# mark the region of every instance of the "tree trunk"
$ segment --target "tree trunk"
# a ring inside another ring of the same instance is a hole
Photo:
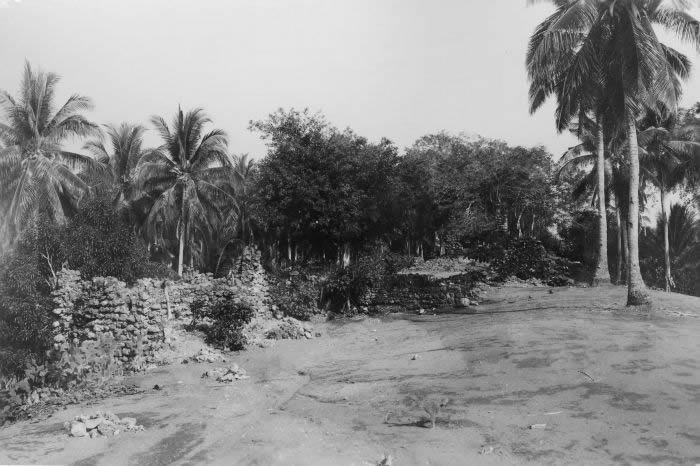
[[[630,166],[629,205],[628,219],[629,233],[628,246],[629,250],[628,271],[628,289],[627,306],[638,305],[650,303],[650,299],[644,282],[641,273],[639,261],[639,183],[640,169],[636,125],[634,117],[630,115],[628,118],[628,131]]]
[[[628,226],[626,221],[624,221],[621,228],[622,232],[622,243],[623,241],[622,249],[623,269],[624,273],[622,276],[626,284],[628,275],[629,266],[628,268],[629,254],[629,243]],[[621,214],[623,221],[625,216],[622,212]]]
[[[664,238],[664,249],[665,271],[665,291],[670,292],[675,285],[671,273],[671,267],[669,241],[668,216],[666,208],[665,191],[663,180],[661,180],[660,193],[661,210]]]
[[[617,267],[615,280],[615,284],[620,284],[622,277],[623,252],[622,247],[622,229],[620,213],[619,207],[616,205],[615,211],[616,215],[617,235]]]
[[[597,286],[603,283],[610,283],[610,277],[608,265],[607,236],[607,222],[606,207],[605,184],[605,170],[603,120],[599,116],[597,124],[597,165],[596,169],[597,173],[598,202],[599,232],[598,257],[598,262],[593,280],[593,285]]]
[[[178,276],[182,276],[183,272],[183,267],[184,245],[185,241],[184,226],[181,219],[179,230],[179,242],[178,265]]]

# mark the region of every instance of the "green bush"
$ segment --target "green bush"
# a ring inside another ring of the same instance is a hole
[[[250,304],[238,300],[230,293],[210,304],[198,299],[189,307],[192,313],[192,326],[201,329],[205,334],[207,343],[219,347],[230,350],[241,350],[245,348],[247,341],[242,329],[252,320],[255,311]]]

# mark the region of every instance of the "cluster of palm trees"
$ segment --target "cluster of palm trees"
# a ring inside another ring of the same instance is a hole
[[[690,61],[686,56],[661,42],[654,28],[660,27],[700,49],[700,23],[688,13],[689,5],[684,0],[550,0],[557,10],[537,27],[530,40],[526,61],[530,84],[531,112],[535,111],[552,95],[556,100],[556,127],[560,132],[573,126],[595,155],[596,177],[595,184],[600,222],[599,263],[595,274],[594,283],[610,281],[607,260],[606,153],[613,172],[627,179],[627,194],[616,193],[618,212],[625,212],[626,224],[621,230],[626,233],[626,256],[629,305],[649,303],[649,297],[641,274],[639,260],[640,173],[640,154],[649,161],[644,168],[645,175],[660,188],[662,197],[677,182],[687,179],[690,166],[697,165],[698,144],[693,140],[691,129],[675,123],[682,81],[690,75]]]
[[[212,122],[200,108],[184,113],[180,108],[170,126],[162,117],[152,117],[151,123],[164,142],[158,148],[144,148],[144,127],[125,123],[118,126],[106,125],[104,132],[80,113],[93,107],[90,98],[73,94],[59,110],[55,109],[54,89],[60,78],[55,74],[34,70],[26,63],[19,96],[0,90],[0,101],[7,121],[0,124],[0,233],[7,248],[38,215],[46,215],[57,222],[63,222],[86,196],[100,191],[112,195],[116,210],[127,216],[151,244],[165,251],[177,250],[177,271],[181,276],[184,263],[199,264],[213,256],[220,256],[228,246],[248,232],[244,200],[252,165],[246,156],[237,157],[229,153],[226,133],[218,129],[205,132],[205,127]],[[83,148],[90,156],[64,150],[65,141],[74,137],[89,139]]]

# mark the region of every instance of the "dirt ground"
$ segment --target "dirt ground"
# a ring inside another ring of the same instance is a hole
[[[133,379],[146,391],[142,394],[105,400],[91,406],[74,406],[38,423],[24,422],[0,430],[0,463],[169,465],[174,464],[317,465],[375,465],[385,455],[392,455],[394,465],[539,464],[700,464],[700,299],[654,292],[655,307],[631,311],[623,307],[625,288],[553,288],[495,288],[485,297],[487,302],[469,312],[419,316],[407,315],[333,322],[315,326],[324,336],[313,340],[280,342],[272,348],[256,349],[231,356],[252,378],[227,385],[199,378],[204,371],[217,364],[172,364]],[[136,417],[146,430],[108,438],[69,438],[62,422],[99,409]],[[450,400],[431,429],[417,403],[446,397]],[[546,424],[545,428],[529,429],[534,424]],[[164,388],[154,392],[154,383]]]

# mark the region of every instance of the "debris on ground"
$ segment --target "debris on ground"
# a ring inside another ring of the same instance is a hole
[[[271,328],[265,332],[265,338],[274,340],[293,339],[302,339],[304,338],[309,339],[313,338],[312,329],[308,324],[305,324],[298,320],[290,317],[287,317],[280,320]]]
[[[529,426],[529,429],[545,429],[547,425],[548,424],[534,424]]]
[[[191,361],[199,363],[212,363],[222,361],[220,362],[225,362],[225,359],[221,353],[213,349],[209,348],[201,348],[198,353],[194,355],[189,358],[182,361],[182,363],[187,363]]]
[[[137,431],[144,431],[143,425],[137,425],[136,419],[132,417],[124,417],[120,419],[118,416],[108,411],[106,412],[97,411],[96,413],[89,416],[83,415],[76,416],[73,421],[64,423],[64,427],[69,431],[71,436],[76,437],[88,437],[93,438],[101,436],[113,436],[118,435],[122,432]]]
[[[383,457],[377,465],[380,466],[392,466],[393,462],[393,457],[390,455],[383,455]]]
[[[416,354],[414,354],[411,358],[411,360],[416,360],[418,359],[418,355]]]
[[[205,372],[202,376],[202,378],[210,378],[214,379],[219,382],[232,382],[236,380],[241,380],[250,378],[246,373],[244,369],[239,367],[237,364],[234,364],[230,367],[221,367],[212,369]]]

